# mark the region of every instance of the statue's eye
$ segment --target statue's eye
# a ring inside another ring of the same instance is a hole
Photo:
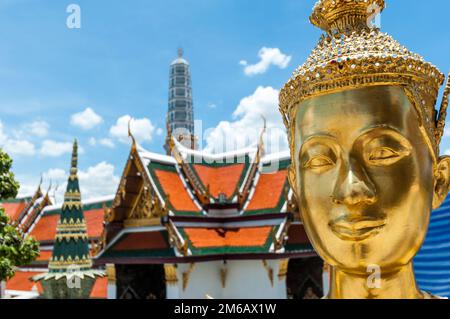
[[[304,164],[304,168],[309,169],[320,168],[325,167],[329,167],[335,164],[334,163],[329,157],[328,157],[324,155],[319,155],[315,156],[309,160]]]
[[[371,162],[383,164],[392,164],[401,158],[401,154],[387,147],[380,147],[371,152],[371,153],[369,157],[369,161]]]

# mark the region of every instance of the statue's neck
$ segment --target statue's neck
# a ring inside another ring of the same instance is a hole
[[[373,272],[363,276],[349,273],[332,266],[331,275],[330,290],[328,298],[333,299],[421,299],[425,297],[421,293],[416,284],[412,263],[409,264],[395,271],[384,275],[381,269],[381,277],[378,282]]]

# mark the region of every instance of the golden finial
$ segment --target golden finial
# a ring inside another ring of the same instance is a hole
[[[365,29],[369,29],[369,23],[374,13],[380,13],[385,7],[385,0],[319,0],[315,5],[310,20],[312,24],[320,28],[331,35],[351,31]]]
[[[47,190],[47,195],[50,191],[52,186],[52,180],[50,180],[49,186]]]
[[[440,109],[436,126],[436,141],[438,145],[440,144],[443,134],[444,134],[445,124],[447,114],[447,110],[449,102],[450,86],[450,72],[447,78],[447,82],[444,91]]]
[[[261,113],[261,117],[263,121],[263,128],[260,134],[259,140],[259,144],[258,146],[261,150],[262,153],[264,149],[264,139],[263,139],[265,132],[266,134],[267,126],[267,122],[265,117]]]
[[[131,128],[131,123],[133,119],[131,117],[128,122],[128,135],[132,140],[132,147],[135,151],[136,147],[136,142],[135,138],[132,133]]]
[[[173,148],[175,147],[175,144],[172,137],[172,132],[171,127],[169,122],[167,120],[166,125],[166,132],[167,130],[166,142],[167,150],[166,148],[167,155],[172,155]]]
[[[36,195],[35,196],[41,197],[43,195],[41,189],[43,181],[43,174],[41,174],[39,183],[36,191]]]

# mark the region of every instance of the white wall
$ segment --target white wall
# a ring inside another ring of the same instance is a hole
[[[0,299],[5,298],[6,298],[6,282],[4,281],[0,281]]]
[[[225,288],[222,287],[221,276],[222,261],[214,261],[210,262],[196,263],[189,277],[189,281],[185,290],[183,290],[183,272],[187,272],[191,264],[178,264],[177,273],[178,281],[176,286],[168,286],[167,295],[169,299],[173,298],[190,299],[205,299],[207,294],[216,299],[246,299],[250,298],[261,299],[287,299],[285,277],[280,280],[278,277],[279,265],[279,260],[268,260],[267,265],[273,269],[273,287],[270,281],[268,273],[261,260],[248,260],[246,261],[228,261],[226,265],[227,273],[225,284]]]

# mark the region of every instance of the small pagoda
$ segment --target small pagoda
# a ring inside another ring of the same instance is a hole
[[[97,277],[104,277],[103,271],[92,269],[92,261],[90,255],[89,245],[86,222],[81,203],[81,197],[77,172],[77,141],[75,140],[73,145],[73,149],[71,165],[66,191],[57,228],[53,252],[48,268],[48,273],[38,275],[33,277],[33,281],[41,282],[43,289],[43,297],[49,299],[84,299],[89,297]]]

